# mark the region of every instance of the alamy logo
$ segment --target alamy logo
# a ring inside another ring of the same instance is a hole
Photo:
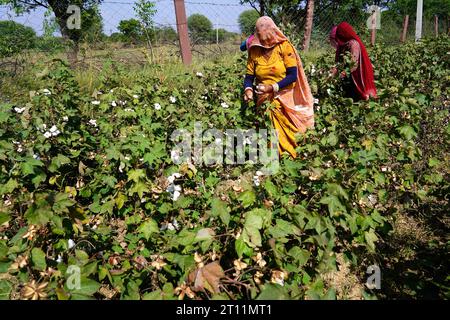
[[[75,265],[70,265],[65,273],[69,276],[66,283],[69,290],[77,290],[81,289],[81,271],[79,266]]]
[[[381,271],[379,266],[377,265],[372,265],[367,268],[366,274],[370,275],[367,279],[366,284],[367,288],[372,289],[381,289]]]
[[[367,19],[366,24],[368,29],[370,30],[377,29],[381,29],[381,10],[380,6],[372,5],[367,8],[366,12],[371,14],[369,18]]]
[[[204,131],[201,121],[194,124],[194,130],[193,134],[185,129],[179,129],[174,131],[170,137],[175,146],[171,153],[172,160],[175,164],[190,163],[197,165],[203,164],[207,166],[217,165],[250,164],[262,164],[261,172],[265,175],[275,174],[279,168],[278,136],[275,130],[260,129],[257,131],[254,129],[232,129],[220,130],[213,128],[208,129]]]
[[[70,15],[67,20],[67,28],[70,30],[76,29],[77,30],[81,29],[81,10],[79,6],[75,5],[69,5],[65,13],[70,14]]]

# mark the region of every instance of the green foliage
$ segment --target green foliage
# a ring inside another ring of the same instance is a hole
[[[370,52],[375,68],[379,99],[357,103],[343,97],[339,80],[329,80],[327,71],[334,58],[332,54],[322,55],[314,65],[304,64],[314,95],[318,100],[315,128],[299,137],[298,159],[281,158],[280,171],[271,176],[261,176],[261,184],[253,184],[251,178],[260,167],[248,163],[242,166],[175,165],[171,159],[171,132],[182,128],[192,131],[196,120],[214,128],[254,128],[256,120],[261,127],[267,118],[241,102],[245,57],[202,69],[202,76],[183,72],[171,86],[163,77],[137,76],[134,81],[123,82],[121,69],[102,74],[96,92],[83,92],[69,67],[57,60],[36,75],[36,87],[25,89],[13,99],[0,102],[0,272],[5,274],[0,281],[0,299],[8,298],[21,285],[37,281],[49,284],[44,290],[50,299],[173,299],[182,294],[187,299],[195,283],[205,285],[200,278],[192,280],[198,270],[216,261],[226,276],[235,280],[221,282],[236,299],[334,299],[340,296],[325,280],[324,274],[336,270],[336,253],[343,253],[356,266],[365,265],[386,238],[395,213],[444,200],[449,187],[448,170],[448,99],[449,39],[443,38],[399,47],[375,48]],[[79,267],[81,287],[69,289],[71,265]],[[208,285],[223,280],[219,272],[217,278],[209,274]],[[168,177],[180,190],[179,198],[175,197]],[[193,293],[202,300],[208,295],[198,290]],[[59,134],[44,135],[55,125]]]
[[[195,43],[199,41],[204,42],[211,38],[210,37],[213,27],[212,23],[206,16],[199,14],[194,14],[189,17],[187,21],[190,34]]]
[[[31,28],[18,23],[13,21],[0,21],[0,58],[12,56],[19,53],[24,50],[34,48],[36,44],[36,39],[37,39],[35,31]]]
[[[254,32],[256,21],[260,16],[258,12],[255,10],[247,10],[242,12],[239,16],[238,21],[240,28],[241,32],[247,36],[251,35]]]

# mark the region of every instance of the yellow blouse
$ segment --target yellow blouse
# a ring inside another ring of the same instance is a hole
[[[260,47],[255,47],[251,48],[248,58],[247,65],[247,74],[255,75],[257,84],[274,84],[282,80],[286,77],[286,69],[292,67],[297,67],[297,62],[295,53],[292,46],[290,45],[288,41],[284,41],[274,47],[274,48],[269,59],[263,56],[263,49]],[[291,89],[295,86],[295,82],[288,86],[280,89]]]

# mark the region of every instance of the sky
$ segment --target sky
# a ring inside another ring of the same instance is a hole
[[[235,32],[239,32],[238,19],[239,14],[243,11],[252,8],[248,5],[241,5],[239,0],[185,0],[186,12],[188,16],[195,13],[199,13],[207,16],[214,25],[214,28],[223,28],[229,31]],[[135,0],[104,0],[100,8],[103,19],[104,29],[104,33],[108,35],[117,31],[117,27],[120,21],[135,17],[133,6]],[[16,17],[13,12],[4,6],[0,6],[0,20],[13,20],[31,27],[36,31],[39,36],[43,31],[43,23],[45,8],[37,9],[28,14]],[[173,0],[155,0],[157,12],[154,19],[157,25],[171,26],[176,29],[176,23]]]

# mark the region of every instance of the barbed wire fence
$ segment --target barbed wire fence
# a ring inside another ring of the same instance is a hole
[[[100,29],[90,34],[80,45],[80,60],[91,65],[100,65],[107,59],[129,64],[141,65],[148,62],[167,63],[179,61],[181,56],[177,31],[177,23],[173,0],[154,0],[156,13],[153,19],[153,27],[150,35],[151,55],[143,35],[135,33],[137,17],[133,9],[136,0],[104,0],[98,8],[101,24]],[[63,56],[67,47],[58,30],[52,14],[44,9],[39,9],[17,16],[10,7],[0,5],[0,26],[7,32],[0,37],[0,66],[14,66],[16,73],[18,61],[25,62],[39,61],[43,58]],[[249,35],[242,32],[238,17],[246,10],[256,10],[249,5],[242,5],[239,0],[185,0],[186,16],[202,15],[209,21],[203,29],[189,32],[191,50],[195,58],[201,59],[238,53],[240,43]],[[337,11],[329,8],[328,10],[315,10],[314,14],[309,51],[331,49],[327,38],[332,27],[342,21],[346,21],[355,27],[363,42],[370,44],[371,32],[366,25],[371,13],[363,13],[355,11]],[[267,12],[300,50],[302,49],[307,12],[305,6],[300,5],[287,11]],[[376,32],[376,42],[390,45],[399,44],[403,28],[404,17],[392,16],[382,12],[380,28]],[[437,21],[433,18],[423,18],[423,36],[435,36],[436,28],[445,34],[449,28],[449,21]],[[410,17],[405,41],[414,39],[415,19]],[[33,32],[37,33],[35,39],[28,41]],[[4,27],[9,23],[9,28]]]

